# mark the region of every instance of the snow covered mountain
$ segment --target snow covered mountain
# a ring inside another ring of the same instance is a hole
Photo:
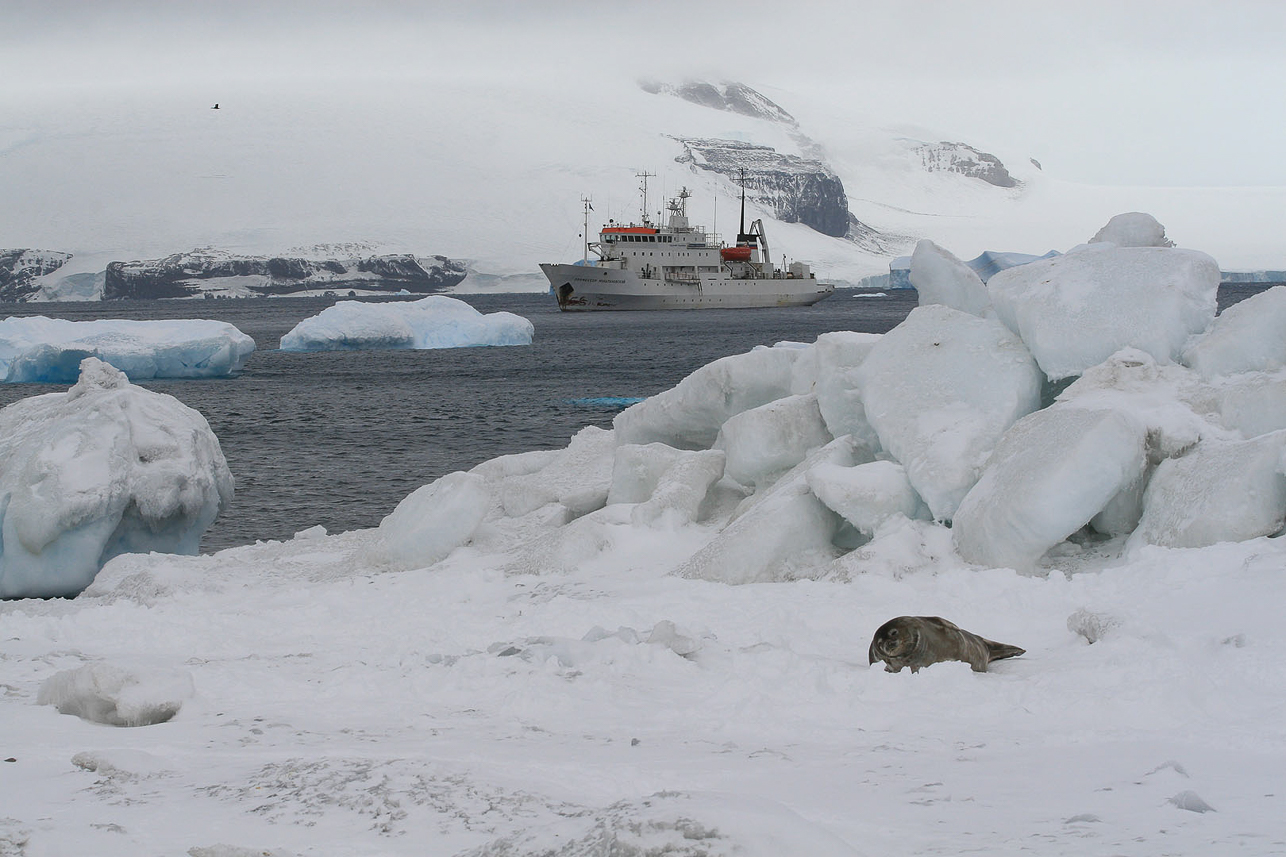
[[[240,297],[298,295],[339,290],[364,293],[393,293],[401,291],[423,294],[446,290],[459,284],[466,277],[463,265],[441,256],[423,258],[404,253],[341,259],[330,259],[295,256],[277,257],[238,256],[215,250],[199,250],[148,261],[112,262],[106,268],[103,299],[139,298],[144,299],[213,296]]]
[[[23,301],[40,291],[40,286],[36,281],[45,275],[54,273],[71,257],[69,253],[21,249],[17,250],[0,250],[0,301]]]
[[[361,243],[360,256],[441,257],[463,262],[469,273],[458,290],[545,290],[539,262],[570,261],[584,254],[581,196],[592,197],[591,234],[606,220],[637,221],[641,208],[637,172],[651,172],[649,215],[686,185],[692,222],[729,236],[736,227],[740,168],[747,168],[748,219],[764,218],[774,251],[798,260],[842,286],[888,271],[889,262],[927,236],[965,259],[995,249],[1037,254],[1082,243],[1114,213],[1147,210],[1164,223],[1180,245],[1208,248],[1228,271],[1283,267],[1272,214],[1286,204],[1281,188],[1156,188],[1094,187],[1066,182],[1039,168],[1027,152],[1006,152],[992,141],[962,141],[948,129],[884,128],[851,105],[808,92],[712,81],[644,82],[603,73],[587,88],[582,74],[569,71],[565,79],[469,76],[315,85],[302,81],[264,91],[245,81],[220,93],[221,110],[176,91],[107,91],[97,100],[52,105],[36,99],[16,106],[0,131],[0,181],[19,204],[0,207],[0,248],[44,248],[72,255],[61,267],[0,286],[6,299],[86,298],[115,294],[104,276],[111,262],[119,274],[204,247],[239,258],[292,258],[291,247]]]

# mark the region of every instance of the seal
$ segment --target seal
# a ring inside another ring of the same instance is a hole
[[[887,672],[898,672],[907,665],[913,673],[924,667],[943,661],[961,661],[969,663],[973,671],[984,672],[991,661],[1022,655],[1026,650],[1015,646],[995,642],[961,629],[953,623],[939,617],[924,617],[902,616],[884,623],[875,633],[869,648],[869,664],[884,661]]]

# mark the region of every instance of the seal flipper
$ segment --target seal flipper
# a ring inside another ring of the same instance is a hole
[[[989,660],[993,661],[1001,659],[1019,656],[1025,654],[1025,649],[1010,645],[995,642],[984,638],[983,642],[985,643],[988,651]]]

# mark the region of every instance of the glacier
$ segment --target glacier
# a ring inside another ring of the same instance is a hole
[[[528,319],[506,311],[483,314],[462,300],[438,295],[409,302],[369,303],[354,301],[341,301],[317,314],[300,322],[280,340],[280,348],[287,351],[312,351],[358,349],[432,349],[486,346],[530,345],[534,336],[534,327]]]
[[[0,371],[8,382],[73,383],[79,375],[81,361],[92,356],[121,370],[132,381],[160,378],[206,378],[231,376],[241,372],[255,348],[255,341],[230,323],[204,319],[153,321],[114,319],[74,321],[37,316],[31,317],[9,317],[0,322]]]

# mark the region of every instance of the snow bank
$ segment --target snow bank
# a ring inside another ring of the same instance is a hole
[[[255,347],[254,340],[229,323],[207,320],[149,321],[123,320],[71,321],[38,316],[25,318],[11,317],[0,321],[0,371],[8,382],[73,383],[78,376],[81,360],[93,356],[121,370],[133,381],[157,378],[203,378],[229,376],[241,371]]]
[[[80,380],[65,393],[53,393],[17,401],[0,411],[0,598],[70,596],[84,589],[104,562],[120,553],[156,551],[195,554],[204,531],[233,497],[233,481],[217,439],[202,415],[172,398],[131,385],[124,374],[94,357],[82,362]]]
[[[368,303],[355,301],[342,301],[299,323],[281,339],[280,349],[290,351],[305,351],[363,349],[432,349],[483,346],[530,345],[534,335],[534,327],[529,320],[509,312],[481,313],[462,300],[439,295],[435,295],[411,302]]]
[[[184,701],[193,695],[193,682],[190,674],[182,671],[146,670],[131,669],[107,663],[96,663],[54,674],[41,685],[37,698],[37,704],[52,705],[61,713],[74,715],[89,721],[113,726],[132,727],[158,724],[172,719],[180,710]]]

